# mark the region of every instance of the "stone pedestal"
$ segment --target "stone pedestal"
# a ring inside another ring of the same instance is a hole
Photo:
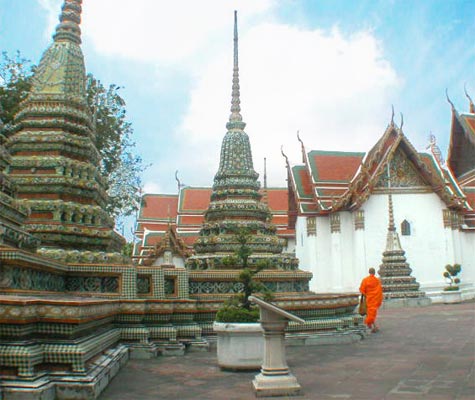
[[[443,291],[442,294],[443,303],[445,304],[462,303],[462,298],[461,293],[458,289],[458,291]]]
[[[290,371],[286,363],[285,346],[285,329],[288,324],[288,320],[292,320],[299,323],[304,323],[302,319],[258,298],[252,296],[248,299],[258,305],[260,309],[260,320],[264,333],[264,358],[261,373],[256,376],[252,383],[257,397],[278,396],[287,396],[298,395],[301,391],[301,387],[294,375]]]
[[[253,370],[258,371],[262,365],[264,349],[263,332],[261,325],[257,323],[228,323],[214,322],[213,329],[217,334],[217,352],[218,364],[222,369],[235,370]]]

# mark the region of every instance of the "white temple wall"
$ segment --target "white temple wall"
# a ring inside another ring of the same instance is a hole
[[[179,268],[183,268],[185,267],[185,263],[183,258],[182,257],[173,255],[170,259],[170,257],[165,257],[162,255],[156,259],[152,265],[155,266],[172,265],[175,267]]]
[[[465,298],[475,298],[475,231],[461,231],[461,247],[462,259],[461,263],[462,268],[460,276],[461,282],[461,288],[467,293],[463,293]]]
[[[407,261],[413,270],[412,274],[421,285],[431,285],[443,283],[443,274],[446,263],[452,263],[450,250],[453,245],[447,239],[443,221],[443,211],[447,207],[435,193],[424,193],[422,194],[393,194],[394,220],[403,250],[405,250]],[[372,195],[369,202],[379,203],[373,208],[384,211],[387,206],[387,195]],[[411,234],[407,236],[401,234],[401,222],[406,219],[411,225]],[[388,221],[387,210],[386,214],[385,221],[386,233]],[[379,266],[384,247],[380,251]]]
[[[367,275],[369,267],[379,268],[385,248],[388,225],[388,196],[384,194],[373,194],[364,204],[361,209],[364,213],[364,230],[355,230],[355,212],[340,212],[340,232],[331,232],[330,216],[317,216],[316,236],[307,236],[306,217],[298,217],[296,227],[297,242],[296,255],[300,260],[300,268],[312,272],[314,276],[310,284],[311,290],[320,293],[358,291],[361,279]],[[407,260],[413,270],[412,274],[421,285],[422,290],[440,290],[445,285],[443,275],[445,264],[462,263],[462,282],[471,285],[471,293],[475,292],[473,285],[475,281],[475,233],[467,233],[445,228],[443,221],[443,211],[447,207],[435,193],[409,193],[407,194],[393,194],[393,202],[395,223],[402,247],[405,251]],[[401,222],[406,219],[411,225],[411,235],[404,237],[401,233]]]
[[[340,275],[342,280],[340,287],[336,287],[337,291],[350,292],[358,292],[359,287],[355,285],[355,281],[359,278],[355,276],[356,270],[355,272],[356,260],[354,259],[355,231],[354,226],[353,213],[349,212],[340,212],[340,227],[341,231],[339,234],[341,237],[341,266],[342,270]]]

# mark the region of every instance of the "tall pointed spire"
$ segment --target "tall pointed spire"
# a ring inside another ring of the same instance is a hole
[[[241,130],[245,128],[245,124],[242,120],[240,104],[240,94],[239,75],[238,52],[238,39],[237,16],[237,11],[234,11],[234,36],[233,43],[234,41],[233,52],[233,74],[232,89],[231,112],[227,126],[226,124],[227,129],[241,129]]]
[[[79,25],[81,21],[81,13],[82,9],[81,6],[82,0],[65,0],[63,5],[61,14],[59,18],[60,24],[56,27],[56,31],[53,37],[54,41],[71,41],[77,44],[81,44],[81,31]]]
[[[44,95],[74,97],[76,101],[86,105],[86,100],[85,86],[86,78],[86,72],[83,54],[80,46],[81,42],[81,31],[79,25],[81,21],[81,6],[82,0],[64,0],[56,31],[53,37],[54,41],[43,54],[42,57],[33,77],[33,83],[29,98]],[[91,113],[87,107],[89,123],[93,124]]]
[[[215,178],[214,188],[223,187],[228,187],[231,179],[238,180],[237,184],[242,187],[247,187],[253,190],[259,190],[258,174],[254,170],[250,143],[248,135],[243,130],[246,125],[242,120],[240,112],[239,68],[238,65],[238,42],[237,19],[237,13],[235,10],[234,15],[234,47],[233,54],[234,58],[232,88],[231,114],[226,125],[227,131],[222,143],[219,168]]]
[[[394,219],[394,214],[391,187],[390,164],[390,160],[387,165],[388,187],[388,209],[389,219],[387,239],[386,247],[386,251],[400,251],[402,250],[398,234],[396,230]]]
[[[273,257],[273,265],[277,268],[284,268],[289,265],[296,267],[298,260],[292,255],[282,255],[284,241],[276,236],[276,227],[270,223],[271,213],[268,206],[262,198],[267,195],[266,190],[260,191],[259,175],[254,169],[249,137],[244,131],[245,124],[240,113],[238,51],[237,12],[234,12],[234,57],[231,114],[226,125],[227,131],[222,142],[219,169],[214,178],[213,189],[209,206],[205,213],[205,221],[200,232],[200,236],[194,244],[195,254],[187,260],[187,266],[192,269],[225,268],[225,258],[233,255],[238,245],[235,234],[244,228],[250,234],[248,245],[253,252],[250,263],[262,258]]]
[[[264,165],[263,184],[263,190],[262,203],[267,204],[268,204],[268,197],[267,178],[267,168],[266,157],[264,157]]]
[[[383,253],[382,263],[378,271],[381,278],[384,294],[386,299],[404,299],[409,298],[426,299],[425,294],[419,290],[419,284],[411,274],[412,270],[406,261],[405,252],[402,248],[395,224],[391,186],[390,165],[391,160],[389,160],[387,166],[388,188],[388,207],[389,221],[386,242],[386,247]]]

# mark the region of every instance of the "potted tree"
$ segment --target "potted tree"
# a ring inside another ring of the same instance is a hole
[[[249,296],[258,292],[268,300],[272,298],[271,292],[261,283],[255,280],[255,276],[268,265],[264,262],[259,263],[252,267],[247,264],[252,251],[248,244],[250,234],[245,230],[241,230],[236,235],[239,246],[234,256],[229,257],[224,263],[239,266],[243,268],[238,277],[242,285],[242,291],[236,295],[225,301],[217,313],[213,328],[217,335],[217,350],[218,364],[222,369],[243,370],[259,370],[262,364],[264,344],[262,326],[258,323],[259,315],[259,309],[250,303]]]
[[[452,264],[454,265],[447,264],[444,271],[443,275],[449,285],[444,288],[442,295],[444,303],[460,303],[462,300],[462,298],[459,286],[460,280],[457,276],[461,271],[461,264]]]

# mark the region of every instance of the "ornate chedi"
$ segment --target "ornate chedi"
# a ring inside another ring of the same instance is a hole
[[[118,254],[110,253],[119,250],[124,241],[114,230],[114,221],[105,210],[107,200],[106,185],[97,167],[100,162],[100,156],[95,145],[95,129],[93,117],[86,101],[84,59],[81,49],[80,24],[81,0],[65,0],[60,18],[60,22],[53,37],[54,41],[44,53],[34,75],[31,91],[21,106],[8,133],[7,147],[12,157],[11,164],[7,169],[10,178],[17,187],[17,195],[31,211],[26,221],[26,229],[41,240],[40,254],[70,262],[118,261]]]
[[[246,245],[251,249],[247,266],[266,265],[255,277],[274,293],[276,303],[304,318],[307,322],[302,326],[289,326],[288,331],[303,331],[317,333],[333,331],[348,333],[359,329],[360,317],[352,314],[358,299],[356,294],[317,295],[309,291],[309,284],[312,274],[298,269],[298,259],[292,254],[282,252],[284,245],[283,240],[276,235],[276,228],[270,221],[270,212],[267,204],[263,201],[257,174],[254,170],[249,138],[244,131],[245,124],[240,113],[237,20],[235,12],[234,27],[234,60],[231,115],[226,125],[227,131],[222,143],[219,168],[215,176],[210,202],[200,234],[194,246],[195,254],[186,260],[186,266],[189,271],[189,293],[191,299],[197,299],[202,304],[203,312],[200,324],[204,332],[208,332],[210,325],[220,301],[242,290],[242,285],[237,278],[243,266],[231,261],[233,256],[240,245],[239,238],[241,232],[246,232]],[[204,310],[214,311],[206,314]]]
[[[258,175],[254,170],[249,137],[244,131],[245,124],[242,119],[240,105],[237,26],[235,13],[234,40],[234,59],[231,114],[226,125],[227,131],[222,143],[219,168],[214,180],[213,189],[209,206],[205,214],[205,221],[194,247],[196,255],[187,260],[188,269],[215,269],[230,268],[223,265],[223,259],[233,254],[239,247],[236,237],[236,233],[243,229],[250,233],[247,245],[251,248],[252,253],[249,259],[250,266],[261,260],[268,260],[274,268],[285,270],[296,270],[298,266],[298,261],[293,255],[283,254],[284,240],[276,236],[276,228],[271,222],[271,213],[267,204],[261,201],[262,197]]]
[[[28,214],[28,210],[20,204],[15,198],[15,188],[11,181],[4,172],[9,166],[11,162],[11,157],[4,145],[6,139],[2,132],[4,126],[0,119],[0,246],[5,245],[22,248],[28,250],[35,250],[39,243],[37,239],[22,229],[22,225]]]
[[[389,191],[388,198],[389,222],[386,243],[386,247],[383,253],[382,263],[379,268],[378,272],[381,278],[385,300],[390,300],[401,299],[406,302],[416,298],[419,305],[425,305],[430,304],[430,299],[426,297],[425,293],[419,290],[420,285],[411,274],[412,270],[406,261],[405,252],[401,246],[399,236],[395,228],[392,195]],[[388,177],[388,183],[390,188],[391,177]],[[388,172],[390,168],[388,164]]]

